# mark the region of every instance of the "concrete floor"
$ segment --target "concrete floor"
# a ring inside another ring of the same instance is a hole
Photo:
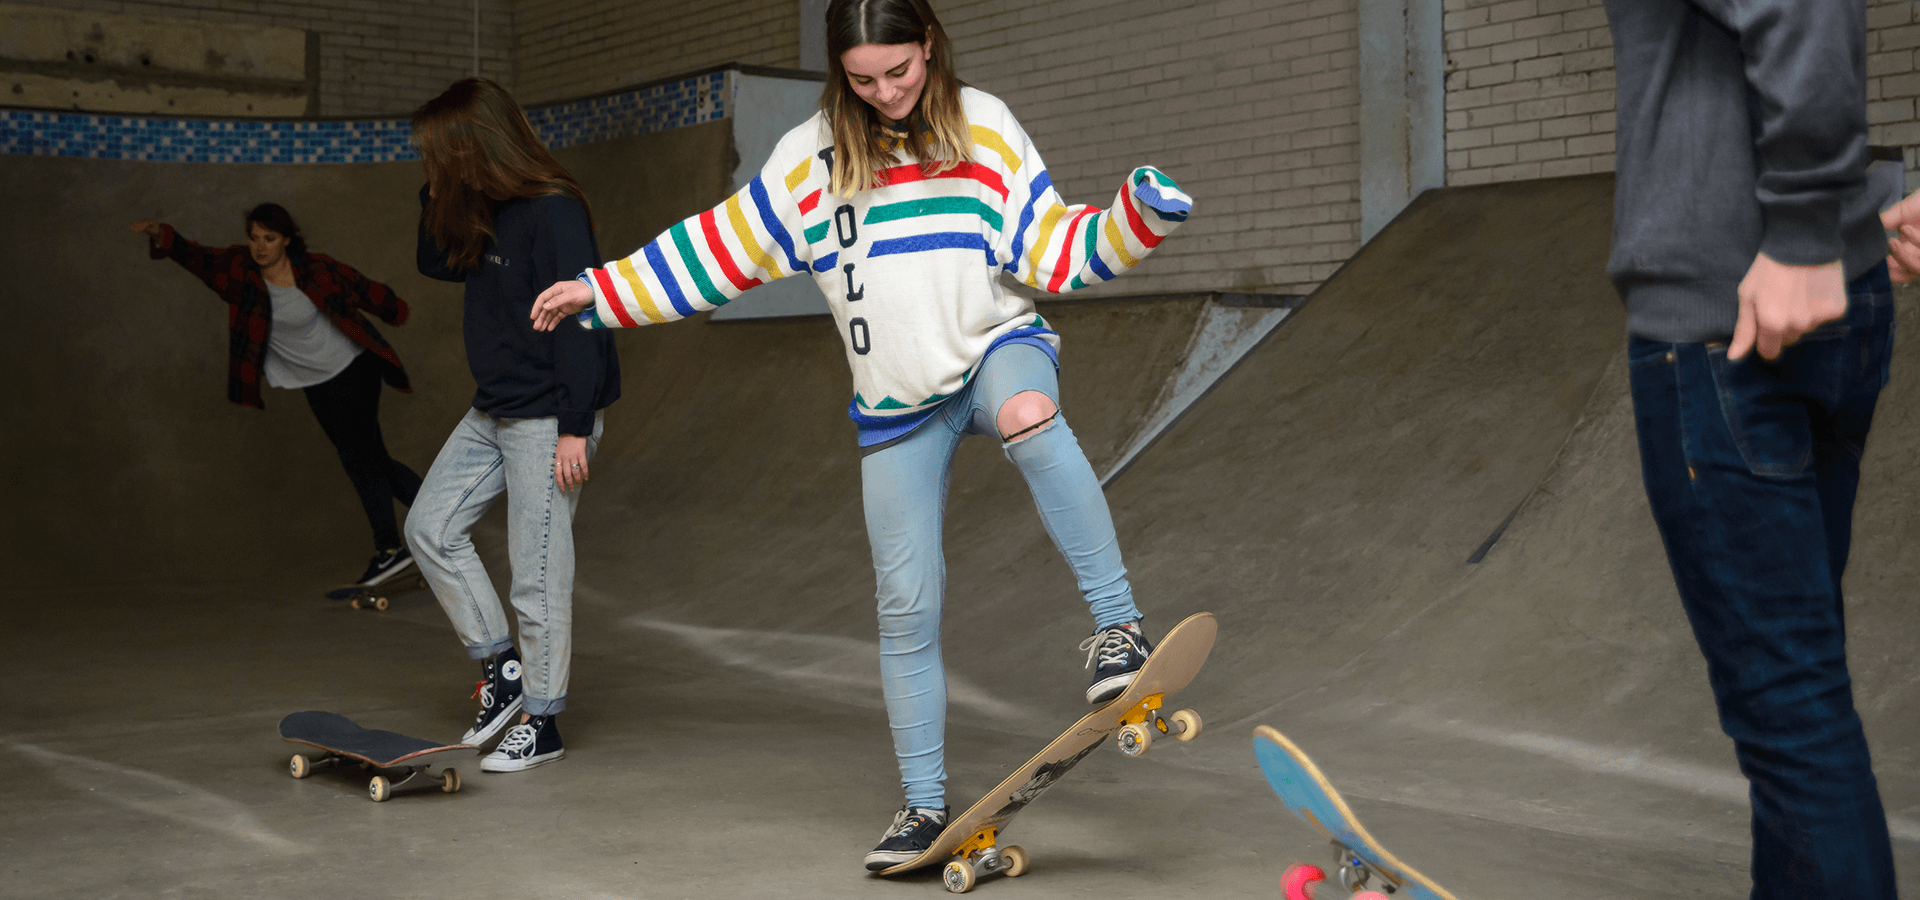
[[[877,679],[871,596],[838,343],[820,320],[680,324],[621,335],[625,386],[580,512],[576,655],[563,762],[503,777],[462,765],[466,790],[368,803],[360,777],[329,771],[295,782],[274,723],[294,709],[333,709],[372,727],[451,739],[470,717],[473,670],[429,594],[404,594],[388,612],[352,611],[317,595],[358,562],[358,513],[316,435],[286,451],[314,474],[289,486],[285,459],[230,462],[231,497],[141,491],[124,477],[77,500],[105,514],[161,523],[148,541],[37,551],[0,596],[16,635],[0,755],[0,897],[812,897],[940,895],[934,874],[882,881],[859,867],[899,799]],[[1603,279],[1610,182],[1593,177],[1430,193],[1376,239],[1107,489],[1150,632],[1209,608],[1223,624],[1213,660],[1181,700],[1207,716],[1207,734],[1133,760],[1101,750],[1019,818],[1006,835],[1035,857],[1030,876],[981,884],[983,897],[1271,896],[1287,863],[1325,858],[1324,843],[1271,797],[1249,750],[1253,724],[1278,726],[1314,755],[1385,844],[1464,899],[1745,897],[1746,801],[1639,491],[1620,358],[1621,313]],[[1015,474],[988,442],[968,441],[955,464],[948,530],[951,801],[963,806],[1078,715],[1084,614]],[[1920,678],[1908,660],[1920,613],[1912,603],[1920,361],[1906,343],[1869,452],[1848,598],[1858,699],[1873,742],[1906,893],[1920,896]],[[1163,298],[1044,306],[1065,337],[1064,408],[1097,468],[1125,447],[1185,349],[1199,301]],[[386,421],[409,462],[460,413],[446,373],[421,365],[424,397],[387,400]],[[214,465],[219,446],[126,444],[151,479]],[[215,403],[210,391],[147,393],[157,414]],[[301,408],[280,403],[274,432],[297,434]],[[493,518],[476,535],[490,560],[503,557]],[[177,561],[217,553],[217,575]],[[1481,562],[1465,562],[1512,516]]]

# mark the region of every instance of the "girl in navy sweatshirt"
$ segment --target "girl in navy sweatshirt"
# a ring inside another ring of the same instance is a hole
[[[418,266],[424,275],[463,283],[466,356],[478,387],[471,406],[432,465],[409,516],[405,532],[419,565],[472,658],[483,661],[479,713],[462,742],[480,744],[508,729],[498,747],[480,762],[483,772],[521,771],[565,755],[553,717],[565,707],[571,650],[572,518],[602,431],[602,413],[619,395],[618,366],[612,337],[571,323],[546,333],[533,329],[528,317],[539,289],[599,261],[589,208],[577,183],[541,144],[516,102],[493,81],[467,78],[415,112],[414,133],[427,175],[418,241]],[[515,646],[502,605],[468,535],[473,525],[502,494],[507,494],[512,604],[519,621],[519,646]]]

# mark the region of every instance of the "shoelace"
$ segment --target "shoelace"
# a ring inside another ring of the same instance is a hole
[[[1105,666],[1124,662],[1126,651],[1135,645],[1130,634],[1121,628],[1115,627],[1091,636],[1078,647],[1088,652],[1086,667],[1095,667],[1095,654],[1099,655],[1098,666]]]
[[[514,754],[528,747],[535,741],[537,733],[535,728],[529,723],[520,723],[512,727],[496,749],[499,753]]]
[[[921,823],[929,823],[933,821],[931,817],[923,813],[912,813],[905,816],[897,822],[894,828],[884,836],[883,840],[903,836]]]
[[[477,698],[481,700],[481,709],[476,717],[476,722],[484,721],[492,707],[492,686],[490,680],[483,679],[477,682],[473,693],[470,698]]]

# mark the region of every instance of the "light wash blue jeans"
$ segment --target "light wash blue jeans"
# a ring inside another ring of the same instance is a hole
[[[514,646],[504,609],[470,538],[471,528],[504,492],[507,497],[511,603],[518,617],[527,714],[552,715],[564,709],[570,668],[574,547],[571,527],[581,490],[561,491],[552,476],[558,437],[557,418],[496,418],[471,408],[450,436],[430,468],[408,515],[404,535],[419,567],[473,659],[484,659]],[[586,452],[591,460],[603,432],[603,418],[597,414]]]
[[[940,628],[945,581],[942,528],[951,460],[960,441],[968,434],[998,435],[997,411],[1013,395],[1033,389],[1059,403],[1057,372],[1051,358],[1036,346],[1010,343],[991,354],[971,382],[914,432],[862,460],[863,500],[876,574],[883,691],[908,806],[938,808],[944,805],[944,731],[947,697],[942,657]],[[1026,481],[1047,531],[1072,569],[1099,629],[1138,619],[1108,507],[1097,478],[1062,415],[1046,428],[1001,446]]]

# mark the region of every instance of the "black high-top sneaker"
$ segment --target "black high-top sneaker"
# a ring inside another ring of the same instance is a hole
[[[400,575],[415,565],[413,558],[407,547],[402,547],[381,551],[375,554],[370,561],[367,569],[354,584],[360,587],[374,587]]]
[[[473,696],[480,700],[480,709],[471,728],[463,735],[461,743],[482,745],[516,720],[523,707],[522,664],[515,648],[510,648],[483,661],[483,679],[476,684]]]
[[[537,715],[510,728],[495,750],[481,760],[480,767],[483,772],[499,773],[520,771],[560,759],[564,756],[564,750],[554,717],[550,715]]]
[[[912,808],[903,806],[897,813],[879,845],[865,857],[864,863],[867,870],[877,871],[911,860],[930,847],[947,825],[950,808]]]
[[[1094,668],[1092,684],[1085,694],[1089,704],[1100,704],[1119,696],[1132,681],[1136,672],[1146,661],[1153,649],[1141,630],[1139,619],[1098,631],[1079,646],[1088,653],[1087,666]]]

